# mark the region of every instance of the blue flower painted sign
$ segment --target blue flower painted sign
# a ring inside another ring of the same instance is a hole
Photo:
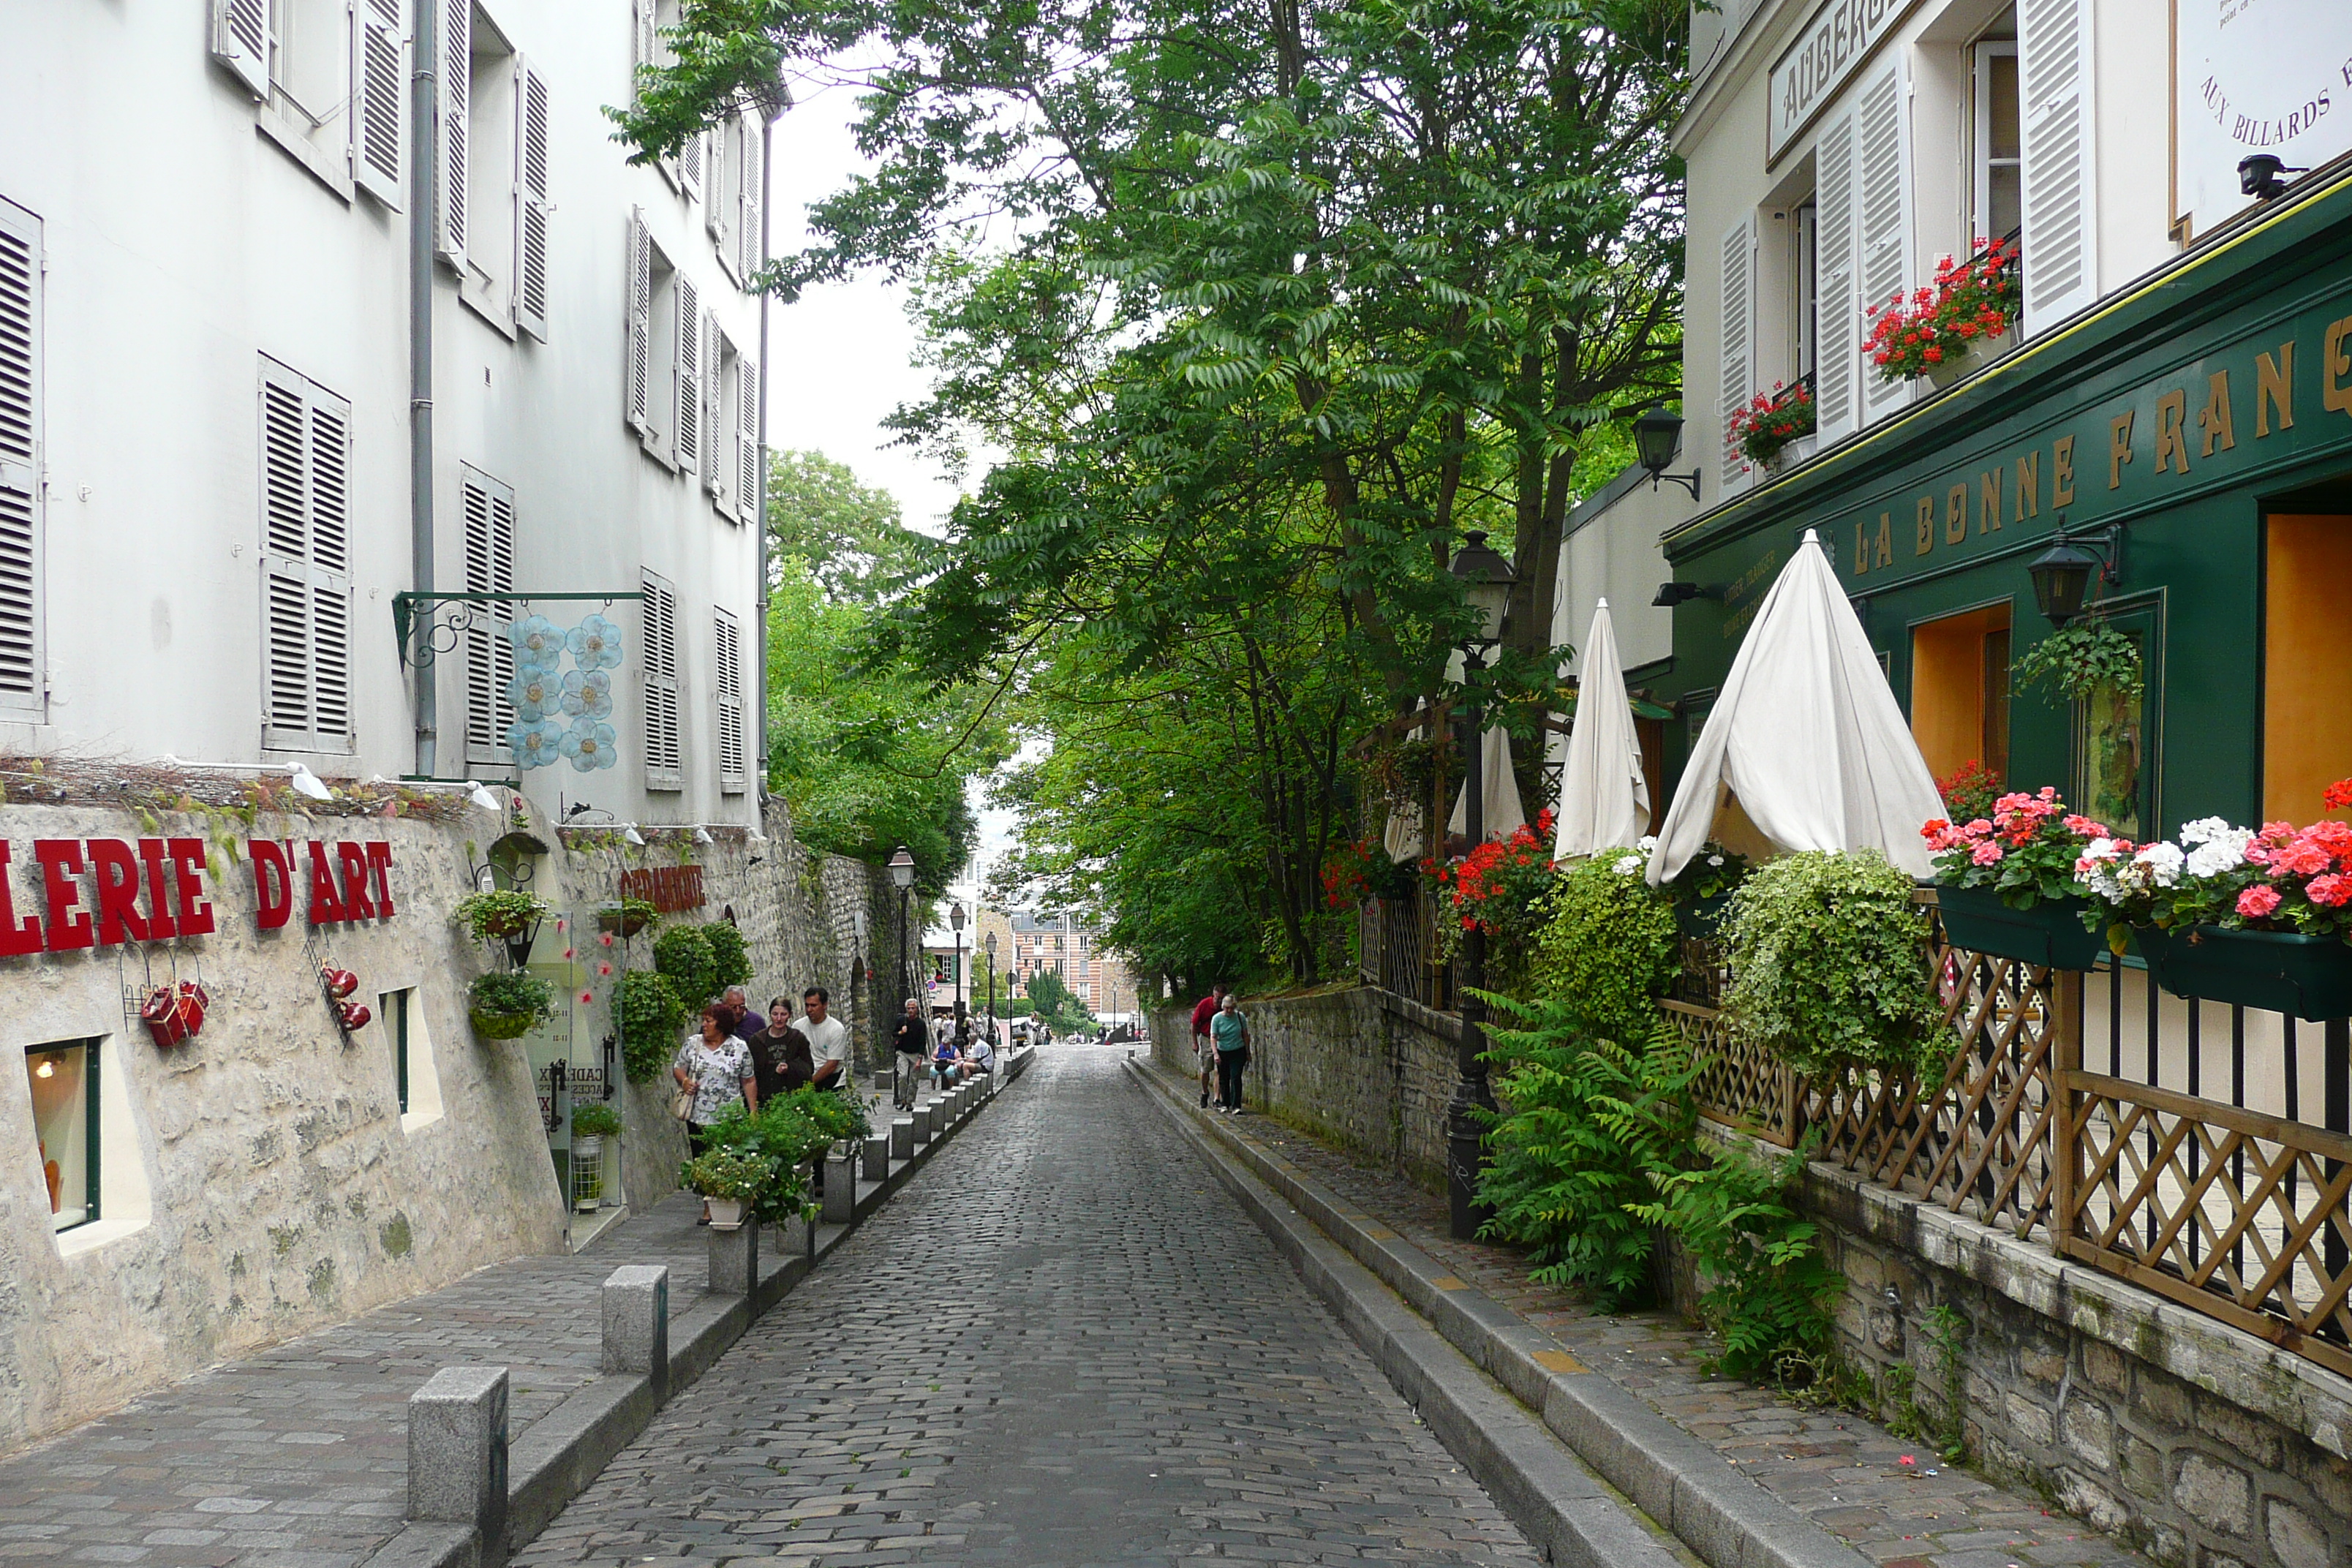
[[[613,767],[617,762],[616,732],[608,721],[614,710],[611,671],[625,660],[625,646],[621,627],[602,614],[591,614],[569,631],[558,627],[545,616],[534,614],[508,625],[504,634],[514,651],[516,674],[504,691],[518,719],[507,732],[507,742],[520,769],[550,766],[562,758],[583,773]],[[566,673],[560,668],[568,653],[575,668]]]

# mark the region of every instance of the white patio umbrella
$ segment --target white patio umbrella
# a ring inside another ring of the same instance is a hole
[[[1585,644],[1575,713],[1562,773],[1555,850],[1556,858],[1589,856],[1605,849],[1633,847],[1647,823],[1650,799],[1606,599],[1599,600]]]
[[[1727,786],[1764,837],[1786,851],[1880,849],[1893,864],[1917,878],[1930,873],[1929,856],[1918,829],[1944,811],[1940,796],[1865,636],[1811,529],[1769,592],[1744,640],[1689,760],[1648,862],[1646,878],[1654,886],[1678,874],[1707,839]]]
[[[1527,822],[1515,782],[1507,731],[1499,726],[1486,730],[1482,740],[1480,763],[1484,836],[1486,840],[1507,839]],[[1466,835],[1467,781],[1458,794],[1448,824],[1448,835]]]

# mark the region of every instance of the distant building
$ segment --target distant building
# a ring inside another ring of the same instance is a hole
[[[1075,916],[1018,913],[1011,917],[1012,951],[1009,967],[1026,994],[1027,982],[1038,973],[1055,972],[1086,1006],[1094,1013],[1131,1012],[1136,1007],[1137,983],[1123,963],[1102,947],[1100,938]]]

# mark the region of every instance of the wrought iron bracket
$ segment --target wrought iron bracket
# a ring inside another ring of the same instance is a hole
[[[511,591],[486,592],[400,592],[394,595],[391,607],[402,668],[433,666],[440,654],[454,650],[464,632],[490,613],[475,605],[532,604],[549,602],[600,602],[605,608],[620,601],[644,599],[644,590],[544,593]]]

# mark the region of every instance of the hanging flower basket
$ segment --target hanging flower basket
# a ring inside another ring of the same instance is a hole
[[[1955,946],[1971,952],[2021,961],[2033,965],[2073,970],[2092,970],[2105,949],[2101,938],[2084,927],[2087,900],[2075,897],[2040,900],[2025,910],[2008,906],[1992,889],[1940,885],[1936,890],[1946,933]]]
[[[649,901],[630,899],[600,909],[597,913],[598,927],[602,931],[632,937],[659,919],[658,911]]]
[[[2160,988],[2183,998],[2236,1004],[2288,1014],[2309,1022],[2352,1016],[2352,949],[2339,937],[2196,925],[2184,930],[2135,925],[2133,937]]]

